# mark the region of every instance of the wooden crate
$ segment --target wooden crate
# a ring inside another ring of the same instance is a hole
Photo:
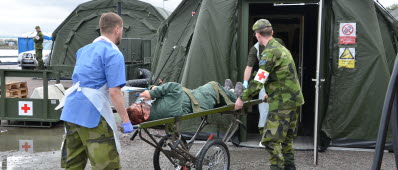
[[[5,93],[7,98],[26,98],[28,97],[28,93],[27,82],[6,82],[6,93]],[[0,94],[2,94],[1,92],[1,88],[0,90]]]

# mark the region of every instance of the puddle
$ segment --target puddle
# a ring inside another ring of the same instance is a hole
[[[63,123],[58,123],[57,125],[51,128],[31,128],[9,127],[1,127],[0,140],[0,152],[9,151],[18,151],[31,153],[38,152],[43,152],[60,150],[63,139],[64,132]]]
[[[0,170],[14,169],[19,170],[42,169],[61,170],[60,166],[61,152],[61,145],[63,141],[63,136],[65,132],[64,127],[64,123],[61,122],[50,128],[32,128],[10,127],[6,127],[0,126]],[[91,169],[89,162],[85,169]],[[115,116],[117,121],[120,122],[119,116]]]

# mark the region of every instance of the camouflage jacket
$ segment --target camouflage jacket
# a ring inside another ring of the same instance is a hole
[[[35,44],[35,49],[43,49],[43,45],[44,37],[43,33],[40,31],[36,33],[38,34],[33,38],[33,40]]]
[[[289,51],[283,46],[279,43],[273,38],[268,42],[265,48],[261,55],[261,58],[259,62],[259,70],[256,74],[255,79],[250,81],[249,86],[242,94],[241,98],[245,101],[249,100],[259,93],[263,86],[264,86],[267,93],[269,97],[268,99],[270,110],[286,109],[295,107],[300,106],[304,104],[304,100],[298,78],[294,61]]]

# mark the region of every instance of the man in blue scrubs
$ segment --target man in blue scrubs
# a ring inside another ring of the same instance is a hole
[[[79,49],[76,55],[76,63],[72,78],[74,85],[65,92],[65,97],[57,108],[64,106],[61,117],[61,120],[65,121],[66,134],[62,149],[62,156],[61,167],[69,169],[84,169],[89,158],[93,169],[120,169],[120,157],[119,159],[120,147],[119,138],[117,137],[115,120],[114,119],[110,101],[112,102],[123,122],[123,133],[130,133],[133,129],[132,125],[125,109],[121,89],[126,84],[125,75],[125,71],[124,58],[117,46],[122,39],[123,21],[121,17],[114,13],[106,13],[101,16],[99,23],[101,35],[94,42]]]

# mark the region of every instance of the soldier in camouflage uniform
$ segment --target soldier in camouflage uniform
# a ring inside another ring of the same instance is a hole
[[[44,36],[39,26],[36,26],[35,28],[37,32],[37,34],[33,39],[33,40],[35,44],[35,56],[38,63],[37,69],[44,69],[44,63],[42,59],[42,54],[43,46]]]
[[[271,23],[265,19],[260,19],[253,25],[253,29],[259,42],[265,46],[265,50],[262,52],[259,69],[254,80],[250,81],[249,86],[242,94],[235,104],[235,109],[239,109],[243,106],[243,101],[247,101],[254,97],[264,87],[268,94],[263,98],[267,98],[269,105],[269,112],[263,133],[262,143],[270,154],[271,169],[295,169],[293,146],[293,140],[297,133],[297,129],[298,111],[300,106],[304,104],[304,100],[296,71],[296,67],[293,59],[289,51],[272,37],[273,32]]]

